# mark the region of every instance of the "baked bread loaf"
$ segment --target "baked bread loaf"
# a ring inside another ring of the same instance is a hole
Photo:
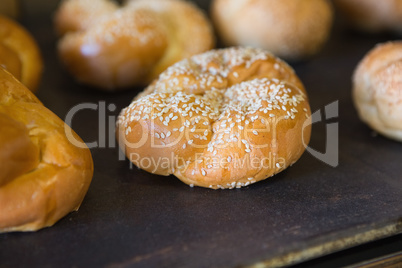
[[[78,136],[59,118],[45,107],[41,103],[31,92],[4,69],[0,68],[0,171],[0,232],[21,231],[34,231],[44,227],[50,226],[70,212],[78,209],[89,187],[93,173],[93,164],[91,154],[89,150]],[[72,141],[79,143],[81,147],[73,146]]]
[[[237,47],[210,51],[179,62],[170,67],[126,108],[121,111],[117,123],[117,136],[122,149],[130,160],[137,166],[149,172],[161,175],[174,175],[189,185],[213,188],[238,188],[267,178],[283,170],[298,160],[309,141],[311,131],[309,102],[304,87],[290,66],[266,51],[258,49]]]
[[[258,47],[268,50],[277,56],[287,60],[299,60],[307,58],[319,52],[329,37],[333,19],[333,10],[331,4],[328,0],[219,0],[213,0],[211,10],[211,15],[218,34],[225,45],[242,45]]]
[[[359,115],[361,119],[377,132],[389,138],[402,141],[402,45],[402,41],[398,41],[380,44],[368,53],[358,65],[353,76],[353,99]]]
[[[39,85],[42,73],[43,63],[38,45],[29,32],[16,22],[4,16],[0,15],[0,66],[4,67],[33,92],[35,92]]]
[[[70,72],[81,82],[106,90],[112,90],[137,85],[146,85],[155,78],[170,65],[182,59],[211,49],[214,45],[214,37],[212,28],[206,16],[194,5],[189,2],[181,0],[138,0],[128,1],[124,6],[120,7],[108,0],[64,0],[58,10],[55,17],[55,24],[58,32],[64,35],[59,42],[58,47],[60,58]]]
[[[402,34],[402,0],[388,0],[384,1],[372,0],[333,0],[336,6],[340,12],[354,28],[362,31],[371,33],[386,32],[394,32]]]

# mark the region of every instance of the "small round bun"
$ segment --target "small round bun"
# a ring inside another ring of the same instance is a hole
[[[0,67],[0,171],[0,232],[23,231],[33,231],[52,225],[68,213],[78,209],[89,187],[93,173],[93,164],[90,151],[81,140],[60,118],[43,106],[35,96],[9,73]],[[73,145],[72,141],[76,142],[80,147]]]
[[[291,67],[268,52],[259,49],[238,47],[210,51],[184,60],[170,67],[126,108],[120,114],[117,124],[119,144],[130,160],[139,167],[149,172],[161,175],[174,175],[189,185],[213,188],[239,188],[267,178],[287,168],[299,159],[309,141],[311,129],[310,121],[310,107],[305,89]]]
[[[402,141],[402,41],[390,42],[378,45],[364,57],[357,67],[353,79],[353,94],[354,102],[361,120],[368,124],[372,128],[376,131],[389,138]]]
[[[43,61],[37,44],[29,32],[24,29],[20,24],[4,16],[0,15],[0,66],[6,69],[10,72],[27,87],[33,92],[36,92],[40,82],[43,68]]]
[[[199,8],[189,2],[181,0],[136,0],[128,1],[124,6],[119,6],[108,0],[64,0],[60,6],[55,16],[55,25],[58,32],[63,35],[58,44],[59,55],[61,60],[78,81],[105,90],[115,90],[137,85],[145,85],[154,79],[169,66],[182,59],[211,49],[214,45],[214,39],[212,27],[207,18]]]
[[[394,32],[402,34],[402,0],[387,0],[383,1],[373,0],[334,0],[334,3],[341,13],[353,27],[359,30],[370,33],[387,32]]]
[[[329,37],[333,19],[333,10],[329,1],[325,0],[213,0],[211,10],[211,16],[221,39],[225,45],[243,45],[263,48],[270,51],[277,56],[289,60],[298,60],[307,58],[319,52],[322,47]]]

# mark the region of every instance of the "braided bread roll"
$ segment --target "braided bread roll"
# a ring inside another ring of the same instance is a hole
[[[353,76],[353,99],[360,118],[372,128],[376,131],[387,137],[398,141],[402,141],[402,50],[402,41],[396,41],[379,44],[369,52],[367,54],[358,65]]]
[[[140,0],[130,1],[121,7],[108,0],[65,0],[61,5],[55,17],[55,24],[59,33],[64,34],[59,43],[58,48],[60,58],[70,72],[81,82],[106,90],[112,90],[136,85],[147,84],[155,78],[170,65],[186,57],[209,50],[214,46],[214,38],[212,28],[206,16],[194,5],[189,2],[180,0]]]
[[[29,32],[27,31],[20,25],[14,21],[4,16],[0,15],[0,66],[7,69],[10,72],[27,87],[33,92],[35,92],[39,85],[43,67],[43,61],[37,44]]]
[[[245,186],[267,178],[285,169],[299,159],[309,141],[311,129],[309,124],[310,109],[306,92],[301,82],[289,65],[264,50],[249,48],[229,48],[220,50],[215,50],[186,59],[170,67],[126,108],[122,110],[117,122],[119,145],[133,163],[146,171],[161,175],[173,174],[188,185],[214,188],[232,188]]]
[[[60,118],[43,106],[37,98],[8,72],[0,68],[0,216],[0,232],[21,231],[34,231],[44,227],[50,226],[70,212],[78,209],[87,191],[91,181],[93,172],[93,164],[91,154],[89,150],[82,141]],[[71,139],[83,145],[79,148],[72,144]],[[69,138],[65,133],[70,133]]]

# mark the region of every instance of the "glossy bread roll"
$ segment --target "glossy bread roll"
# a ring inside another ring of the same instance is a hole
[[[229,48],[220,50],[215,50],[186,59],[170,67],[126,108],[121,113],[117,121],[119,145],[133,163],[146,171],[161,175],[173,174],[188,185],[214,188],[239,188],[267,178],[285,169],[297,161],[304,151],[309,141],[311,129],[310,120],[310,110],[307,95],[302,84],[290,66],[266,51],[250,48]]]
[[[353,99],[359,115],[361,119],[376,131],[389,138],[402,141],[402,41],[379,44],[364,57],[357,67],[353,79]]]
[[[14,21],[4,16],[0,16],[0,66],[7,69],[10,72],[27,87],[33,92],[35,92],[39,85],[42,73],[43,63],[39,48],[30,33],[26,31],[23,27]]]
[[[388,31],[402,34],[402,0],[387,0],[383,1],[373,0],[334,0],[335,5],[341,13],[348,21],[351,25],[357,29],[367,32],[375,33]]]
[[[277,56],[289,60],[298,60],[307,58],[319,52],[329,37],[333,18],[333,12],[331,4],[328,0],[216,0],[212,0],[211,16],[221,39],[225,45],[244,45],[263,48],[270,51]]]
[[[0,187],[0,232],[21,231],[34,231],[44,227],[50,226],[70,212],[78,209],[89,187],[93,173],[93,164],[91,155],[89,150],[78,136],[59,118],[44,106],[40,102],[31,92],[4,69],[0,68]],[[74,146],[71,142],[79,143],[81,147]]]
[[[212,28],[206,16],[194,5],[189,2],[181,0],[133,0],[120,7],[107,0],[65,0],[61,5],[55,17],[55,23],[59,33],[66,33],[59,42],[58,49],[61,60],[78,81],[106,90],[113,90],[138,85],[145,85],[155,78],[170,65],[186,57],[209,50],[214,46],[214,38]]]

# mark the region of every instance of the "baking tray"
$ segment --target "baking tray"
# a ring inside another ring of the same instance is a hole
[[[328,125],[339,128],[338,165],[330,166],[307,152],[292,167],[269,179],[241,189],[227,190],[213,190],[187,186],[174,177],[163,177],[150,174],[131,166],[127,160],[121,160],[113,136],[113,124],[118,114],[142,88],[134,88],[123,92],[105,93],[76,83],[61,66],[56,55],[56,39],[52,25],[52,16],[58,2],[37,0],[22,2],[23,14],[21,21],[33,34],[41,47],[45,61],[45,71],[38,96],[44,104],[63,119],[70,115],[71,109],[80,104],[91,104],[94,109],[82,109],[71,118],[71,126],[87,142],[97,142],[97,148],[92,148],[95,170],[92,184],[79,211],[69,214],[52,227],[33,233],[9,233],[0,235],[0,267],[178,267],[227,267],[256,265],[283,266],[298,263],[367,242],[402,233],[402,144],[377,135],[359,120],[351,99],[351,76],[357,63],[375,44],[396,38],[388,35],[374,36],[360,35],[346,30],[341,23],[336,23],[330,40],[320,54],[308,61],[291,64],[307,88],[313,111],[321,112],[322,120],[314,124],[310,147],[319,152],[325,153]],[[329,104],[333,104],[331,117],[323,113]],[[204,9],[208,9],[209,1],[195,1]]]

